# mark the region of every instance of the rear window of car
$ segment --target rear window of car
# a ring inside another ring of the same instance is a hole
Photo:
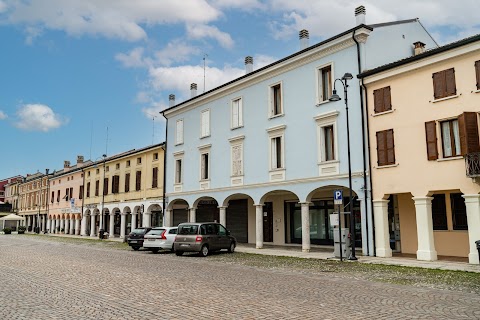
[[[146,229],[142,228],[137,228],[139,229],[134,229],[132,232],[132,233],[137,234],[144,234]]]
[[[177,229],[170,229],[168,233],[171,234],[177,234]]]
[[[151,235],[161,235],[164,231],[166,229],[153,229],[151,230],[146,234]]]
[[[184,225],[178,227],[178,234],[187,235],[194,235],[198,233],[198,225]]]

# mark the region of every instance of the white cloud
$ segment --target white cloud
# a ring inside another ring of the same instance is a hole
[[[6,12],[7,6],[4,2],[0,0],[0,13],[4,12],[5,10]]]
[[[193,25],[187,25],[187,33],[190,38],[195,39],[211,38],[217,40],[220,45],[225,48],[232,48],[234,44],[233,40],[229,34],[221,31],[217,27],[201,24],[197,24]]]
[[[270,10],[284,14],[280,20],[270,22],[270,29],[276,39],[288,38],[305,27],[310,31],[311,36],[322,37],[328,37],[354,26],[355,24],[354,9],[360,5],[366,6],[366,22],[369,24],[414,18],[418,17],[431,33],[436,28],[455,28],[456,39],[480,32],[477,10],[472,9],[478,7],[478,0],[463,0],[460,6],[458,2],[447,0],[406,0],[402,1],[396,0],[385,0],[381,1],[367,0],[339,0],[334,2],[325,0],[312,1],[308,0],[269,0]],[[443,39],[439,39],[441,43]]]
[[[45,105],[39,104],[26,104],[21,107],[17,112],[18,121],[15,125],[19,128],[24,130],[31,131],[39,131],[48,132],[49,130],[57,128],[64,124],[65,124],[69,121],[56,113],[49,107]]]
[[[7,116],[4,112],[0,110],[0,120],[3,120],[7,118]]]
[[[211,2],[210,2],[214,7],[226,9],[238,9],[246,11],[251,11],[255,9],[266,9],[266,5],[261,2],[262,1],[256,0],[211,0]]]
[[[128,0],[72,0],[66,1],[60,0],[27,1],[5,0],[0,3],[0,9],[7,13],[3,22],[22,25],[26,27],[37,27],[54,30],[61,30],[70,35],[80,36],[85,34],[132,41],[136,41],[147,38],[147,34],[142,25],[170,24],[179,23],[208,23],[218,18],[222,14],[205,0],[160,1],[154,0],[138,0],[134,1]]]
[[[156,60],[160,65],[169,66],[173,63],[178,62],[183,62],[188,61],[191,56],[200,52],[198,48],[189,45],[184,41],[177,39],[167,44],[165,48],[155,53]]]
[[[142,108],[142,111],[145,116],[151,120],[152,118],[156,119],[160,117],[161,118],[163,118],[164,117],[160,115],[159,112],[167,108],[168,106],[162,103],[153,103],[148,107],[146,107]]]
[[[146,61],[145,61],[143,56],[144,52],[144,48],[140,47],[138,47],[131,50],[131,51],[126,54],[124,53],[120,53],[116,54],[115,59],[121,62],[124,66],[129,68],[138,67],[145,67],[146,65]]]

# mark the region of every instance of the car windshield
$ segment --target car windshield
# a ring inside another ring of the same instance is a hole
[[[148,235],[161,235],[164,231],[166,229],[154,229],[150,230],[147,234]]]
[[[198,225],[183,225],[178,227],[178,234],[187,235],[194,235],[198,233]]]
[[[137,234],[143,234],[145,233],[145,229],[143,228],[137,228],[139,229],[134,229],[132,232],[132,233]]]

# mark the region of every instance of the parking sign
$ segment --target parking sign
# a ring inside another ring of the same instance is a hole
[[[334,205],[342,205],[343,203],[343,191],[341,190],[334,190]]]

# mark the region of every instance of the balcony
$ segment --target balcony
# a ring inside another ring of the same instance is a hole
[[[480,177],[480,152],[475,152],[473,153],[469,153],[465,155],[465,157],[466,173],[467,177],[474,178]]]

